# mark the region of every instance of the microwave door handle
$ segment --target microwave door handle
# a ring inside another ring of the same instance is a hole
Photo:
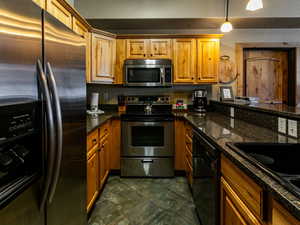
[[[54,112],[56,125],[56,154],[54,170],[53,179],[52,183],[50,187],[48,201],[50,203],[52,202],[56,189],[60,173],[61,164],[62,156],[63,131],[62,124],[62,119],[61,106],[58,93],[57,87],[52,68],[49,62],[47,64],[47,76],[50,89],[53,99]]]
[[[161,80],[161,84],[164,85],[165,83],[165,68],[160,68]]]
[[[44,151],[47,151],[47,160],[46,173],[43,186],[43,191],[41,200],[40,205],[40,210],[43,211],[47,200],[53,174],[54,165],[55,157],[55,134],[54,123],[53,112],[51,102],[51,98],[47,81],[47,79],[43,71],[41,63],[39,59],[37,62],[37,73],[39,86],[41,90],[42,96],[45,101],[45,112],[46,118],[44,118],[46,122],[46,141],[47,145],[46,146],[47,150],[44,149]]]

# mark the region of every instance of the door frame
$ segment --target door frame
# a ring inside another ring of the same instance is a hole
[[[281,42],[263,43],[251,42],[253,43],[236,43],[236,58],[237,70],[239,75],[237,81],[237,95],[242,96],[246,94],[246,68],[244,50],[250,49],[253,50],[283,50],[288,52],[289,63],[288,68],[289,72],[288,77],[288,88],[289,86],[288,95],[288,105],[293,106],[300,104],[300,73],[297,74],[297,68],[300,68],[300,60],[297,60],[297,56],[300,57],[300,43],[296,43],[290,44],[285,42]]]

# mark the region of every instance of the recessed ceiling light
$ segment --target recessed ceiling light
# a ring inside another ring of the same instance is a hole
[[[263,8],[263,4],[262,0],[249,0],[249,1],[246,7],[246,10],[253,11]]]

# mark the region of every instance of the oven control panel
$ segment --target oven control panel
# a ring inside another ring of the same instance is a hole
[[[126,96],[125,99],[126,99],[126,103],[127,105],[134,104],[171,104],[171,97],[169,96]]]

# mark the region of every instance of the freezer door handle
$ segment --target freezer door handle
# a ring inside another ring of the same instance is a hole
[[[40,206],[40,210],[42,211],[47,201],[49,191],[53,174],[53,169],[55,161],[55,136],[54,121],[52,107],[51,102],[51,98],[47,81],[47,79],[43,71],[41,62],[38,59],[37,64],[37,72],[39,87],[41,91],[43,100],[45,105],[45,117],[46,123],[45,121],[46,127],[46,139],[47,147],[46,145],[47,151],[47,157],[46,174],[44,179],[43,190]]]
[[[57,87],[52,68],[49,62],[48,61],[46,70],[47,72],[47,77],[51,95],[52,97],[52,104],[54,112],[54,117],[56,133],[56,142],[55,161],[53,177],[49,193],[48,202],[51,203],[55,194],[56,188],[58,181],[60,173],[61,164],[62,156],[63,132],[62,123],[62,117],[60,101],[58,93]]]

